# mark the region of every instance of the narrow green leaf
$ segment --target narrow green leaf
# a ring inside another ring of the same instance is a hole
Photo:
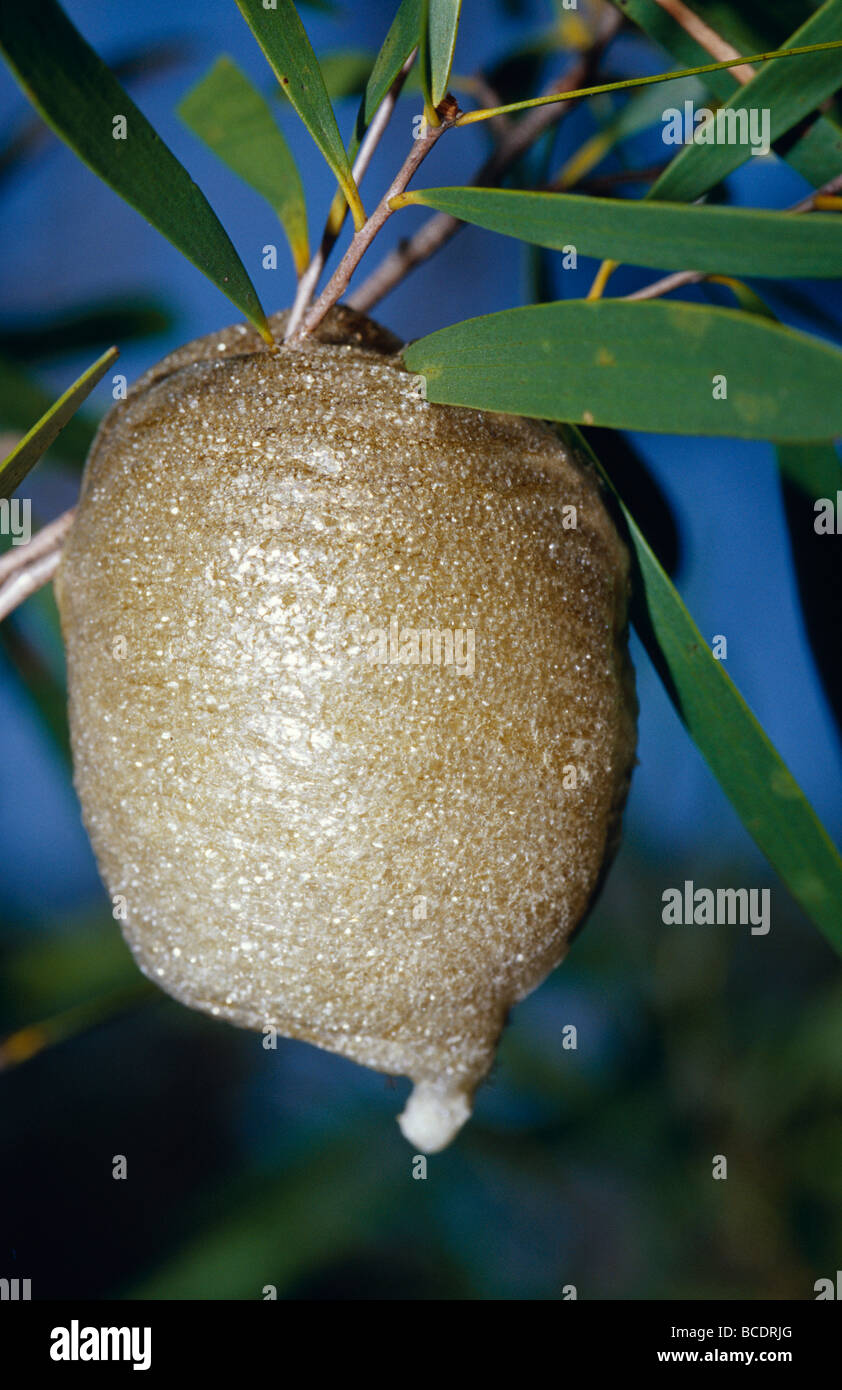
[[[660,562],[669,576],[674,578],[682,562],[683,548],[679,524],[669,500],[649,466],[626,433],[614,430],[584,427],[582,432],[590,446],[598,455],[615,486],[622,494],[634,497],[636,514]]]
[[[365,215],[319,64],[292,0],[279,0],[272,9],[263,8],[262,0],[237,0],[238,7],[249,25],[283,89],[339,182],[353,215],[355,227],[359,230],[365,219]]]
[[[371,70],[357,118],[351,149],[351,159],[356,152],[370,122],[410,55],[419,43],[424,6],[422,0],[402,0],[397,12]]]
[[[826,116],[819,116],[805,133],[787,149],[781,151],[783,158],[815,187],[821,186],[838,172],[842,158],[842,131],[835,121]],[[656,0],[614,0],[618,7],[652,39],[658,43],[678,61],[689,66],[705,62],[707,54]],[[704,80],[710,91],[722,102],[728,101],[737,88],[736,80],[729,70],[721,70],[707,74]],[[740,50],[739,35],[730,32],[723,16],[717,14],[717,29]],[[790,48],[796,40],[793,33],[785,46]],[[670,198],[676,195],[668,192]]]
[[[226,294],[270,343],[272,339],[256,293],[230,239],[203,194],[101,60],[75,29],[55,0],[28,0],[23,6],[15,0],[0,0],[0,47],[26,93],[45,120],[90,168],[163,234],[216,285]]]
[[[25,477],[51,445],[59,433],[107,370],[117,360],[118,350],[112,347],[90,366],[36,423],[0,465],[0,498],[10,497]]]
[[[806,496],[812,500],[819,498],[835,499],[838,490],[842,489],[842,469],[835,450],[829,445],[781,445],[777,450],[779,466],[782,474],[799,487]]]
[[[737,311],[675,301],[574,300],[502,311],[444,328],[412,344],[403,355],[409,369],[425,377],[428,400],[564,421],[657,432],[805,441],[826,440],[842,433],[842,352],[798,332]]]
[[[426,0],[426,10],[421,39],[422,70],[425,95],[434,112],[447,93],[460,17],[461,0]]]
[[[228,56],[222,56],[184,98],[177,109],[182,120],[230,169],[265,198],[275,210],[287,236],[297,273],[302,274],[309,262],[309,250],[305,194],[295,160],[266,100],[237,65]]]
[[[144,82],[157,79],[172,69],[176,69],[188,56],[189,46],[182,41],[165,40],[151,45],[147,39],[137,48],[132,48],[111,64],[112,74],[121,81]],[[17,171],[20,166],[49,145],[49,133],[40,117],[28,111],[11,131],[5,133],[0,149],[0,184]]]
[[[354,160],[370,123],[410,55],[418,45],[424,8],[423,0],[403,0],[387,33],[386,37],[370,71],[363,93],[348,151],[349,160]],[[338,236],[344,221],[347,205],[340,186],[331,206],[328,221],[328,232],[334,237]]]
[[[351,97],[362,97],[375,60],[375,53],[369,50],[339,49],[321,52],[319,63],[327,92],[332,103]],[[286,88],[281,87],[279,83],[273,82],[269,95],[289,101]]]
[[[747,129],[751,112],[769,112],[770,141],[776,141],[841,85],[839,52],[832,50],[801,56],[795,74],[780,63],[769,64],[725,103],[722,113],[734,112],[733,122],[743,120]],[[750,157],[752,147],[746,143],[694,144],[685,147],[660,177],[649,193],[649,198],[672,201],[691,201],[700,197]],[[800,47],[842,38],[842,0],[828,0],[791,38],[786,47]],[[717,122],[728,119],[724,114],[715,118]]]
[[[7,431],[19,438],[29,430],[33,421],[44,415],[53,407],[53,397],[27,372],[8,360],[0,358],[0,430]],[[83,463],[96,431],[96,421],[83,408],[69,421],[55,441],[54,452],[57,457],[77,468]]]
[[[628,527],[637,563],[632,614],[639,634],[663,679],[677,712],[751,836],[792,894],[837,951],[842,955],[842,860],[814,811],[722,665],[713,656],[702,635],[621,498],[578,431],[570,433],[585,448],[617,497]]]
[[[814,187],[818,188],[830,181],[842,166],[842,127],[828,115],[823,115],[814,121],[789,149],[784,148],[786,141],[779,143],[779,150],[786,162]]]
[[[778,278],[836,277],[842,275],[842,225],[834,213],[797,217],[792,214],[721,207],[699,207],[564,194],[464,187],[413,190],[393,200],[393,206],[419,204],[446,212],[464,221],[558,251],[573,243],[579,253],[659,268]]]

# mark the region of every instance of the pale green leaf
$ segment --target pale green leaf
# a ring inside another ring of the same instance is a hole
[[[302,274],[309,261],[306,203],[301,179],[295,160],[266,100],[239,67],[228,57],[222,56],[180,102],[178,113],[187,126],[236,174],[265,198],[276,211],[287,237],[297,272]]]
[[[425,378],[428,400],[556,420],[656,432],[805,441],[826,440],[842,433],[842,352],[798,332],[737,311],[675,301],[573,300],[501,311],[443,328],[412,344],[403,354],[407,367]]]

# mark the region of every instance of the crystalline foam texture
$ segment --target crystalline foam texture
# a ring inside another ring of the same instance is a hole
[[[251,1029],[267,1026],[417,1083],[401,1125],[416,1147],[441,1148],[468,1115],[475,1087],[488,1071],[507,1011],[560,961],[614,847],[634,749],[634,694],[625,646],[627,557],[588,469],[565,452],[550,428],[536,422],[426,403],[395,353],[396,341],[350,311],[335,310],[314,342],[270,353],[251,330],[239,326],[188,345],[150,371],[110,413],[93,447],[57,586],[67,651],[75,777],[88,830],[109,893],[126,899],[125,936],[143,972],[184,1003]]]

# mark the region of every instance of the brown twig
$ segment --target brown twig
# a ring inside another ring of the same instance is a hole
[[[571,185],[570,189],[566,188],[562,191],[568,192],[575,188],[579,191],[593,194],[597,196],[619,185],[651,182],[658,178],[668,165],[667,161],[644,168],[619,170],[601,175],[594,175]],[[547,186],[549,191],[555,191],[559,186],[555,182]]]
[[[416,266],[427,260],[466,224],[448,214],[438,213],[426,220],[414,235],[389,254],[375,270],[347,299],[349,306],[365,313],[395,287]],[[572,102],[535,108],[511,126],[498,147],[484,163],[472,181],[475,186],[493,186],[543,133],[570,113],[577,103]],[[551,92],[573,91],[584,83],[597,66],[605,49],[617,32],[622,22],[622,15],[616,10],[610,12],[587,54],[582,56],[573,67],[552,85]]]
[[[31,541],[20,547],[13,547],[0,558],[0,620],[6,617],[27,598],[51,580],[59,564],[63,543],[75,513],[75,508],[71,508],[54,521],[41,529]]]
[[[629,301],[639,301],[657,298],[685,285],[701,282],[705,277],[705,273],[693,271],[683,271],[674,273],[650,284],[622,298]]]
[[[458,104],[448,95],[437,109],[441,120],[438,126],[427,125],[415,141],[403,165],[373,212],[355,235],[330,281],[294,334],[287,339],[288,345],[294,346],[319,326],[328,311],[342,296],[359,261],[393,211],[391,200],[404,191],[420,165],[441,136],[452,127],[459,113]]]
[[[347,209],[346,203],[341,219],[335,223],[332,215],[328,218],[319,247],[299,282],[284,337],[287,341],[296,333],[314,293],[324,267],[343,225]],[[417,48],[410,55],[376,112],[361,143],[352,171],[355,182],[358,186],[369,166],[375,150],[389,122],[416,55]]]
[[[817,200],[826,196],[831,196],[842,190],[842,174],[840,174],[791,207],[790,212],[798,213],[812,211],[816,206]]]
[[[745,85],[755,77],[755,69],[750,65],[740,63],[742,55],[705,22],[681,0],[656,0],[657,4],[691,37],[709,54],[718,61],[737,60],[732,72],[739,85]]]

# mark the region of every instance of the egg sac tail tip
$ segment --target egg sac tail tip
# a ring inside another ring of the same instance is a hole
[[[404,1110],[398,1118],[398,1123],[405,1138],[415,1149],[425,1153],[434,1153],[446,1148],[472,1114],[471,1096],[468,1092],[436,1083],[424,1081],[415,1084]]]

